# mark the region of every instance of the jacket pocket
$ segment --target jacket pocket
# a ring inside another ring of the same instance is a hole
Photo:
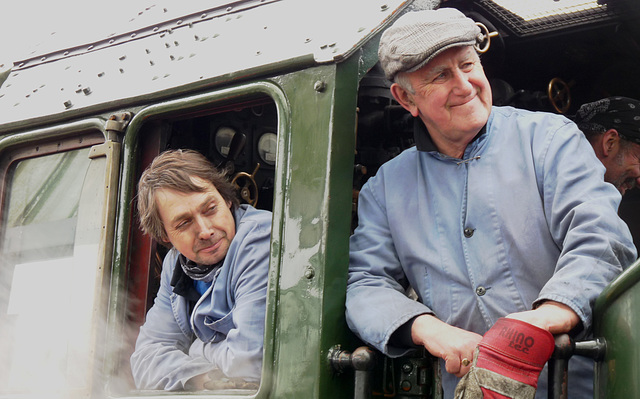
[[[233,322],[233,318],[232,313],[229,313],[222,318],[217,320],[215,320],[209,316],[205,317],[204,324],[207,328],[211,330],[212,336],[209,342],[218,342],[224,340],[231,329],[233,329],[235,326]]]

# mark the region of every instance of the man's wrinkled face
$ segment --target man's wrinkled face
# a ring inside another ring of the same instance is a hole
[[[467,140],[468,136],[474,137],[486,123],[491,111],[492,99],[490,87],[475,49],[470,46],[450,48],[439,55],[422,68],[407,75],[412,87],[415,92],[410,95],[413,104],[409,110],[413,116],[420,116],[432,136],[440,136],[444,139],[452,141]]]
[[[635,188],[640,184],[640,145],[635,143],[628,143],[627,146],[621,147],[612,159],[605,164],[606,169],[605,180],[611,183],[624,195],[627,190]]]
[[[183,193],[175,190],[167,189],[158,190],[156,194],[156,201],[167,237],[167,242],[171,243],[179,252],[189,259],[199,264],[206,265],[215,264],[223,260],[235,235],[235,223],[231,209],[231,203],[225,202],[219,192],[211,183],[194,177],[194,182],[206,189],[202,192]]]

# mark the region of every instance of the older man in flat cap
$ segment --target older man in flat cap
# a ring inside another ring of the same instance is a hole
[[[610,97],[582,105],[579,109],[574,119],[593,147],[596,155],[606,168],[604,177],[606,181],[612,184],[624,195],[627,190],[637,188],[640,184],[640,101],[625,97]]]
[[[387,163],[363,186],[359,199],[359,225],[351,239],[346,318],[351,328],[365,341],[391,357],[400,356],[412,348],[422,347],[441,360],[445,398],[451,398],[461,376],[467,380],[459,386],[455,397],[546,398],[546,373],[539,374],[553,350],[553,334],[568,333],[580,339],[590,332],[594,302],[601,290],[635,259],[636,253],[628,227],[616,216],[621,194],[602,179],[604,168],[575,124],[561,116],[506,107],[492,107],[492,93],[474,45],[481,34],[474,22],[453,8],[406,13],[383,33],[378,55],[395,99],[416,118],[415,145]],[[592,396],[592,360],[576,357],[570,361],[570,396],[578,399]],[[415,302],[404,293],[411,286],[419,298]]]

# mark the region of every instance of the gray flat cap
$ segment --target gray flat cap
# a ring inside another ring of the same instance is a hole
[[[453,8],[441,8],[436,10],[429,10],[406,13],[384,32],[380,41],[378,53],[380,62],[387,78],[392,81],[398,72],[412,72],[421,68],[436,56],[447,49],[458,46],[473,45],[480,39],[481,33],[480,29],[473,20],[467,17],[461,12]]]

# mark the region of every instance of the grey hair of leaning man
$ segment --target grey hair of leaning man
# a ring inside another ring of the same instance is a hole
[[[383,33],[378,57],[388,79],[392,81],[391,95],[415,118],[415,146],[384,164],[360,191],[358,214],[359,224],[351,238],[346,310],[347,323],[359,337],[391,358],[421,347],[440,360],[445,398],[507,397],[546,398],[547,378],[543,369],[554,348],[553,334],[568,333],[580,339],[590,333],[593,303],[603,288],[636,259],[636,251],[626,224],[616,216],[621,194],[603,180],[604,168],[575,124],[562,116],[507,107],[493,107],[491,89],[475,48],[480,32],[474,21],[452,8],[405,13]],[[570,363],[569,397],[592,397],[592,360],[573,358]],[[417,293],[418,301],[408,298],[405,293],[410,286]]]

